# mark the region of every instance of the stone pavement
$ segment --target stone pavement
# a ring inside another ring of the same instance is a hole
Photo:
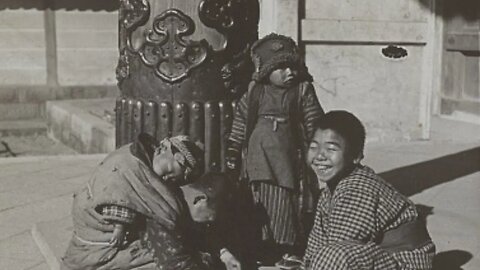
[[[437,245],[436,270],[480,270],[480,138],[480,126],[436,119],[431,141],[407,142],[384,144],[373,142],[367,143],[365,163],[374,168],[411,198],[427,216],[427,224],[433,238]],[[88,178],[92,170],[105,155],[92,155],[4,158],[0,159],[0,269],[11,270],[45,270],[50,269],[41,251],[45,252],[46,247],[39,248],[32,236],[32,231],[38,235],[38,230],[32,230],[36,224],[49,224],[68,221],[72,199],[72,192],[80,187]],[[56,243],[61,247],[62,243]]]
[[[32,237],[31,232],[33,225],[38,222],[53,220],[69,215],[72,199],[72,192],[77,189],[87,180],[90,173],[97,163],[102,159],[104,155],[78,155],[70,156],[32,157],[4,158],[0,162],[0,269],[8,270],[49,269],[44,259]]]

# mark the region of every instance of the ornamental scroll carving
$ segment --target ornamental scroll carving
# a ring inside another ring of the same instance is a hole
[[[237,11],[242,8],[240,5],[239,1],[231,0],[202,0],[199,5],[199,16],[201,20],[206,26],[214,28],[221,32],[224,32],[234,27],[236,19],[236,15],[235,11]]]
[[[203,24],[209,27],[213,28],[227,36],[227,42],[225,45],[225,54],[231,55],[231,59],[221,68],[221,75],[226,89],[233,98],[239,98],[246,89],[251,75],[253,72],[253,65],[251,62],[249,53],[251,44],[257,39],[257,28],[259,12],[258,1],[254,0],[202,0],[198,6],[199,17]]]
[[[120,21],[121,27],[129,32],[135,29],[139,26],[144,25],[148,21],[150,13],[150,6],[148,0],[120,0]]]
[[[144,25],[148,21],[150,14],[150,6],[148,0],[120,0],[119,31],[120,40],[119,45],[120,55],[116,70],[116,76],[119,83],[120,83],[130,75],[129,61],[130,54],[127,50],[132,47],[131,42],[131,34],[137,27]]]
[[[195,26],[192,19],[179,10],[174,9],[170,9],[155,17],[153,24],[153,29],[146,32],[146,41],[138,52],[142,60],[146,65],[154,68],[156,74],[163,79],[171,83],[175,82],[182,79],[188,75],[189,71],[202,63],[207,57],[209,46],[205,40],[199,41],[186,40],[185,37],[192,34],[195,30]]]
[[[223,59],[221,73],[226,89],[234,96],[239,95],[246,86],[240,86],[244,81],[248,82],[252,69],[249,57],[249,47],[257,38],[258,10],[258,0],[202,0],[192,5],[197,5],[198,17],[201,21],[196,21],[178,9],[170,8],[157,15],[152,13],[151,4],[153,0],[120,0],[119,29],[119,49],[120,53],[116,72],[119,85],[126,79],[130,77],[132,72],[136,72],[138,64],[142,64],[151,68],[155,75],[163,81],[170,84],[176,83],[188,77],[192,70],[199,66],[208,59]],[[196,27],[195,23],[200,23],[221,33],[226,38],[219,51],[208,44],[207,39],[193,40],[189,38],[195,31]],[[182,0],[188,2],[191,0]]]
[[[150,3],[146,0],[121,0],[120,12],[120,55],[116,70],[117,78],[120,83],[129,76],[130,70],[130,58],[136,54],[144,64],[154,69],[156,75],[162,79],[170,83],[176,82],[188,76],[189,71],[202,63],[207,57],[210,48],[208,44],[205,40],[199,41],[193,41],[185,38],[195,31],[195,25],[192,19],[179,10],[175,9],[170,9],[165,11],[154,18],[151,28],[144,31],[145,40],[132,44],[132,34],[139,26],[143,26],[149,21],[150,15]]]

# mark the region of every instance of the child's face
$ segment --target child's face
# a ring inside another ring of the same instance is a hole
[[[202,196],[203,198],[204,199],[196,200],[190,208],[190,212],[193,220],[198,223],[207,223],[207,224],[212,222],[216,219],[217,215],[218,208],[215,203],[210,203],[208,198]]]
[[[297,77],[298,71],[294,68],[289,66],[285,66],[277,69],[271,72],[269,77],[270,83],[281,88],[284,88],[292,86],[295,82]]]
[[[317,176],[318,180],[326,183],[338,178],[343,177],[348,168],[350,168],[353,163],[353,158],[348,154],[347,143],[343,137],[331,129],[318,129],[315,133],[310,144],[307,156],[307,163],[313,169]]]
[[[161,177],[163,181],[168,182],[174,182],[179,183],[183,181],[184,175],[184,169],[176,160],[171,152],[167,150],[163,149],[154,155],[153,162],[153,169],[155,173]]]

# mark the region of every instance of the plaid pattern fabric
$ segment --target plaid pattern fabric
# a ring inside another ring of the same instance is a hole
[[[338,270],[346,270],[377,269],[387,270],[392,269],[398,269],[398,265],[391,255],[381,249],[373,243],[363,244],[359,244],[345,241],[343,242],[336,243],[320,248],[315,255],[309,268],[309,269],[322,270],[329,270],[333,269]]]
[[[128,208],[116,205],[106,205],[101,208],[101,214],[106,217],[105,218],[109,220],[127,224],[132,224],[136,216],[136,213]]]
[[[410,251],[395,252],[393,253],[382,250],[375,242],[385,231],[395,228],[400,225],[418,219],[418,214],[413,203],[407,198],[399,193],[389,184],[379,177],[369,167],[358,167],[347,177],[341,180],[332,194],[328,188],[324,188],[321,192],[318,203],[314,226],[310,234],[304,260],[307,269],[380,269],[384,270],[395,269],[431,269],[435,248],[434,244],[430,241],[420,248]]]

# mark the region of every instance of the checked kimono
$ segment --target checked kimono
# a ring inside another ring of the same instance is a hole
[[[314,226],[310,234],[304,260],[306,269],[325,270],[369,269],[396,270],[431,269],[435,251],[435,247],[429,236],[424,224],[418,220],[418,214],[414,204],[377,175],[368,167],[358,166],[346,177],[340,180],[333,192],[327,187],[321,191],[318,203]]]

